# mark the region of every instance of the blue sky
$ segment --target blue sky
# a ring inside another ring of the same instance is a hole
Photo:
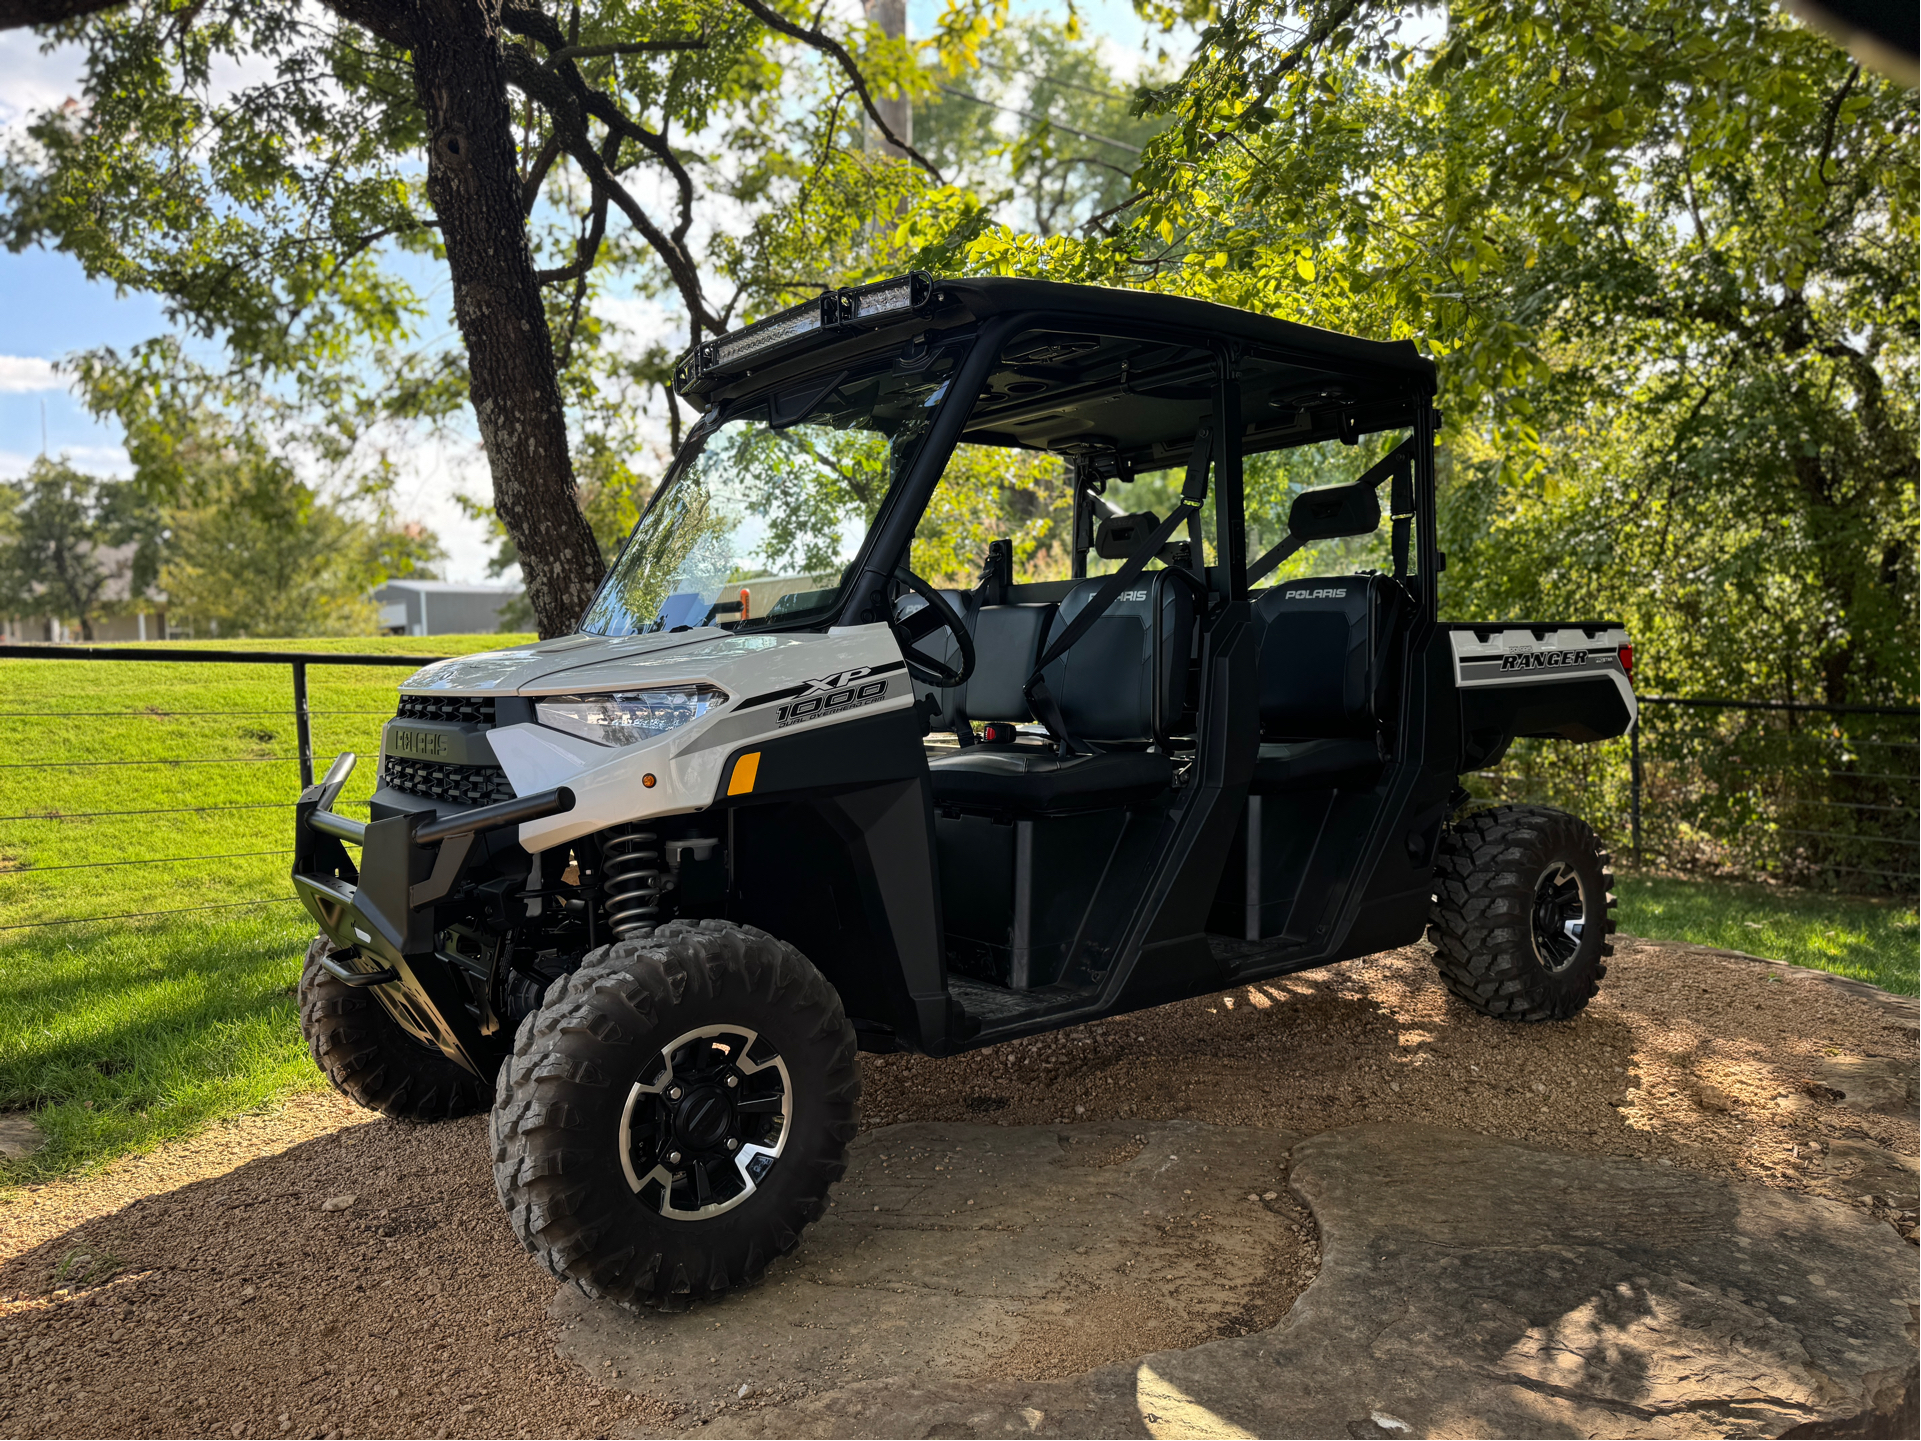
[[[112,286],[86,278],[77,262],[61,254],[32,250],[18,254],[0,252],[0,479],[20,475],[41,451],[43,416],[47,449],[97,473],[126,473],[118,429],[95,422],[77,404],[48,364],[76,351],[106,345],[123,349],[168,328],[160,304],[148,295],[118,295]],[[413,454],[397,499],[408,517],[424,521],[438,531],[450,554],[443,568],[449,580],[482,581],[489,546],[479,528],[460,515],[451,498],[457,487],[484,496],[487,479],[473,447],[441,445]],[[43,55],[36,37],[14,30],[0,33],[0,139],[20,125],[27,115],[77,93],[79,68],[72,48]],[[1105,38],[1118,68],[1139,54],[1149,35],[1126,0],[1093,0],[1078,7],[1086,33]],[[940,0],[909,0],[910,32],[922,36],[932,31]],[[423,272],[420,288],[438,287],[432,307],[444,311],[445,293],[439,277]],[[1062,13],[1064,5],[1042,1],[1014,7],[1025,13]],[[644,327],[650,317],[636,312],[632,318]]]

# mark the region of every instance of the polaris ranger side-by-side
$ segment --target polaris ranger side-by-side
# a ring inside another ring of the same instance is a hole
[[[753,1280],[823,1212],[856,1124],[859,1049],[943,1055],[1409,944],[1426,933],[1452,993],[1489,1015],[1521,1021],[1571,1017],[1596,993],[1611,930],[1608,861],[1585,823],[1542,807],[1468,808],[1459,777],[1495,762],[1517,735],[1595,740],[1624,734],[1636,714],[1628,636],[1605,621],[1446,624],[1436,614],[1433,367],[1408,343],[1372,343],[1188,299],[1016,280],[942,281],[919,275],[826,295],[699,347],[678,366],[676,390],[701,415],[574,636],[430,665],[404,682],[365,824],[333,811],[353,757],[301,796],[293,881],[320,928],[301,981],[302,1018],[316,1060],[342,1092],[388,1114],[427,1120],[489,1107],[498,1192],[524,1245],[591,1295],[672,1309]],[[951,512],[962,476],[1032,474],[1038,456],[1069,478],[1072,540],[1051,552],[1058,579],[1018,575],[1008,538],[992,538],[978,586],[939,590],[908,566]],[[1294,496],[1283,532],[1260,537],[1246,478],[1309,445],[1345,479]],[[842,538],[818,575],[819,554],[753,605],[743,585],[824,516]],[[1270,579],[1306,546],[1374,546],[1379,563],[1353,573]]]

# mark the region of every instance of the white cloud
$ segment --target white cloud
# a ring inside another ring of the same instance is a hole
[[[115,445],[79,445],[60,447],[54,455],[79,470],[90,475],[126,478],[134,473],[131,461],[123,447]],[[18,479],[26,474],[39,455],[18,451],[0,450],[0,479]]]
[[[0,355],[0,393],[22,393],[66,390],[71,382],[60,376],[51,362],[41,358]]]
[[[79,96],[82,86],[84,51],[76,45],[61,45],[43,54],[41,38],[26,30],[15,30],[0,36],[0,132],[21,127],[30,115],[63,104],[68,98]]]

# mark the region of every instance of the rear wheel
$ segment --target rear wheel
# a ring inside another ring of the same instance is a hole
[[[521,1243],[555,1274],[597,1298],[672,1311],[758,1280],[770,1260],[795,1248],[803,1229],[824,1213],[828,1189],[844,1172],[860,1088],[855,1036],[832,986],[796,949],[756,929],[713,920],[669,923],[648,937],[619,943],[593,954],[520,1024],[514,1052],[498,1078],[492,1134],[496,1187]]]
[[[486,1085],[472,1073],[407,1033],[366,989],[344,985],[319,965],[319,958],[335,949],[329,938],[320,935],[309,947],[298,991],[301,1022],[313,1059],[335,1088],[361,1106],[407,1121],[432,1122],[477,1113],[487,1105]]]
[[[1549,807],[1507,805],[1471,812],[1445,831],[1439,850],[1428,934],[1443,981],[1455,995],[1484,1014],[1503,1019],[1531,1021],[1566,1019],[1583,1010],[1605,976],[1614,901],[1608,856],[1590,827],[1573,815]]]

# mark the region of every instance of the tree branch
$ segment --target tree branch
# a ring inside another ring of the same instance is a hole
[[[1846,79],[1827,105],[1823,139],[1816,173],[1826,186],[1836,183],[1828,180],[1826,167],[1831,157],[1840,109],[1859,78],[1861,71],[1861,64],[1857,63],[1852,66]]]
[[[0,0],[0,30],[57,24],[83,17],[121,4],[124,0]]]
[[[703,39],[670,39],[664,40],[583,45],[569,45],[548,55],[546,64],[551,67],[563,61],[610,56],[706,50],[707,42]]]
[[[890,145],[913,160],[939,184],[946,184],[941,172],[918,151],[897,136],[880,115],[862,73],[851,55],[840,43],[817,28],[806,27],[787,19],[762,0],[739,0],[740,4],[770,28],[812,47],[833,59],[847,76],[869,117]]]
[[[592,143],[585,124],[589,112],[606,123],[613,137],[633,138],[657,155],[665,141],[627,118],[612,101],[589,90],[570,61],[558,71],[545,69],[525,47],[510,44],[501,49],[506,80],[546,110],[564,151],[579,164],[596,190],[618,206],[664,263],[695,323],[719,330],[705,301],[697,265],[682,243],[662,231],[617,178]],[[539,16],[556,37],[560,29],[545,16]],[[525,10],[516,10],[514,21],[524,21]]]
[[[537,152],[533,162],[522,184],[522,204],[523,214],[530,215],[538,200],[540,189],[561,149],[558,133],[551,131]]]
[[[322,0],[326,7],[339,17],[402,49],[412,49],[413,37],[407,21],[412,9],[373,0]],[[0,0],[1,6],[15,0]]]
[[[588,233],[576,241],[576,259],[567,266],[536,272],[536,282],[545,285],[584,279],[591,269],[605,234],[608,194],[596,186],[590,214]]]
[[[650,224],[643,232],[665,262],[696,318],[705,325],[712,316],[699,298],[701,291],[697,267],[684,242],[692,226],[696,190],[691,176],[664,136],[652,131],[628,117],[613,98],[589,85],[567,53],[596,47],[573,47],[555,20],[537,7],[512,0],[502,10],[503,26],[540,44],[550,53],[543,72],[561,81],[581,115],[578,124],[581,145],[587,144],[584,117],[592,116],[613,132],[638,144],[666,168],[676,184],[678,220],[670,236]],[[553,114],[560,93],[547,87],[545,99],[539,79],[523,74],[523,66],[534,63],[531,55],[514,47],[519,59],[509,65],[509,79]],[[625,190],[616,186],[612,197],[631,218],[638,210]],[[598,170],[611,186],[618,167],[606,162]],[[569,154],[576,153],[570,137]]]

